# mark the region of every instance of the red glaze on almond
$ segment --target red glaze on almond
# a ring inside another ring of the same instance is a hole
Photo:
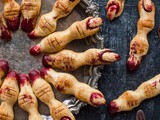
[[[144,4],[144,0],[142,2],[143,7],[146,12],[151,12],[152,10],[152,6],[153,8],[152,4],[150,5],[145,6]]]
[[[40,78],[40,74],[38,70],[34,69],[33,69],[28,73],[30,74],[28,74],[32,84],[33,84],[36,79]]]
[[[19,81],[20,85],[25,86],[23,85],[29,81],[29,80],[28,76],[25,74],[21,74],[19,77]]]
[[[18,73],[14,70],[13,70],[8,73],[6,78],[11,78],[11,79],[15,78],[17,81],[19,78],[19,77]]]
[[[93,105],[98,106],[106,104],[105,103],[104,101],[104,103],[100,102],[97,102],[96,99],[104,99],[104,96],[102,94],[98,93],[92,93],[90,97],[90,100]]]
[[[11,34],[10,30],[6,27],[4,26],[0,26],[1,31],[2,30],[1,34],[1,38],[7,41],[11,39]]]
[[[20,21],[19,18],[20,17],[10,20],[6,20],[7,24],[7,26],[8,26],[10,30],[14,31],[18,30]]]
[[[65,116],[60,119],[61,120],[71,120],[71,118],[67,116]]]
[[[108,107],[111,114],[113,114],[117,112],[118,112],[118,108],[116,103],[113,101],[110,102]]]
[[[31,55],[36,56],[40,54],[41,54],[41,50],[39,46],[35,46],[31,47],[29,52],[30,52]]]
[[[41,76],[44,80],[45,76],[46,74],[47,76],[47,70],[48,72],[49,68],[42,68],[40,71]]]
[[[37,36],[36,36],[34,31],[29,33],[28,32],[28,37],[31,39],[35,39],[39,37]]]
[[[7,61],[5,60],[0,60],[0,70],[3,71],[4,75],[8,73],[9,69],[9,65]]]
[[[90,23],[92,19],[93,19],[97,19],[92,17],[89,19],[88,20],[86,23],[86,25],[87,29],[91,29],[91,30],[99,27],[103,22],[102,18],[101,20],[101,23],[98,24],[96,23],[98,22],[95,20],[93,24],[96,24],[98,25],[96,25],[93,27]],[[100,21],[98,21],[99,23]]]
[[[29,19],[23,19],[21,23],[21,29],[26,32],[31,32],[34,28],[34,24],[35,18],[31,18]]]
[[[108,61],[104,61],[102,58],[103,54],[107,52],[113,52],[109,49],[104,51],[103,51],[98,54],[99,57],[98,60],[105,63],[105,62],[109,62]]]
[[[139,62],[137,63],[134,61],[127,61],[127,66],[128,70],[133,71],[137,69],[138,69],[138,68],[140,64]]]
[[[48,68],[52,66],[48,63],[50,63],[52,62],[52,60],[49,55],[44,55],[42,59],[42,62],[43,66]]]
[[[112,10],[112,5],[113,6],[117,6],[116,7],[116,15],[119,11],[119,7],[120,9],[119,5],[120,4],[114,1],[112,1],[108,6],[106,9],[108,11],[110,9],[111,9],[111,13],[113,11],[114,7],[113,8]],[[111,7],[111,8],[110,8],[110,7]]]

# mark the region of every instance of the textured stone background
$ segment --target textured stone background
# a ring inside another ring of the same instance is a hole
[[[100,6],[100,13],[104,20],[104,25],[102,26],[103,30],[103,34],[105,38],[105,47],[113,49],[121,55],[122,59],[118,62],[114,64],[105,67],[103,71],[103,75],[99,82],[99,88],[104,94],[107,101],[106,105],[98,108],[94,108],[89,106],[83,108],[78,115],[76,115],[77,120],[135,120],[136,113],[139,109],[143,110],[146,116],[147,120],[160,120],[160,115],[158,114],[160,111],[160,96],[144,101],[140,106],[129,112],[122,112],[114,115],[110,115],[107,109],[109,102],[117,97],[126,90],[130,89],[134,90],[143,82],[151,78],[160,73],[160,67],[159,69],[160,63],[160,41],[157,35],[157,30],[160,23],[160,0],[153,0],[156,6],[156,22],[155,27],[151,33],[148,36],[150,47],[148,54],[144,58],[140,67],[137,71],[130,73],[126,70],[126,61],[128,57],[129,47],[130,42],[136,34],[136,25],[139,15],[137,9],[138,0],[126,0],[123,14],[119,18],[112,22],[106,21],[105,11],[105,7],[107,0],[95,0]]]

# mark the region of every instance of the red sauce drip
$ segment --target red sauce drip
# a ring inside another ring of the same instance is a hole
[[[44,78],[45,78],[46,74],[47,76],[47,70],[48,72],[49,68],[42,68],[40,71],[41,77]]]
[[[7,61],[5,60],[0,60],[0,70],[1,70],[5,73],[3,74],[7,74],[9,70],[9,65]]]
[[[31,32],[34,28],[35,24],[34,26],[35,20],[35,18],[30,18],[29,20],[27,19],[23,19],[21,23],[21,29],[26,32]]]
[[[29,81],[29,80],[28,76],[25,74],[21,74],[19,77],[19,81],[20,85],[25,86],[23,85]]]
[[[34,83],[36,79],[40,78],[40,74],[38,70],[34,69],[29,72],[29,77],[31,81],[32,85]]]
[[[19,77],[18,73],[14,70],[13,70],[8,73],[6,78],[16,78],[17,81],[19,79]]]
[[[39,46],[35,46],[31,47],[29,52],[30,52],[31,55],[36,56],[40,54],[41,52],[41,50]]]
[[[111,114],[113,114],[117,112],[118,112],[119,108],[118,110],[117,104],[113,101],[110,102],[108,107]]]
[[[71,120],[71,118],[67,116],[65,116],[60,119],[61,120]]]
[[[10,30],[14,31],[18,30],[20,21],[18,16],[17,18],[10,20],[6,20],[7,24],[7,26],[8,26]]]
[[[52,60],[49,55],[44,55],[42,59],[42,62],[43,66],[48,68],[52,66],[48,63],[52,63]]]

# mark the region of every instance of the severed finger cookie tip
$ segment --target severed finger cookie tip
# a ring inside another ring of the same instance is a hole
[[[19,78],[19,73],[18,75],[17,71],[13,70],[8,73],[6,78],[9,78],[18,80]]]
[[[106,104],[106,100],[105,100],[103,95],[100,93],[92,93],[90,98],[90,102],[95,106],[100,106]]]
[[[119,11],[120,7],[119,9],[119,3],[118,3],[114,1],[110,3],[108,3],[108,5],[106,7],[107,16],[108,20],[112,21],[116,16],[116,15]]]
[[[128,70],[133,71],[137,70],[140,64],[139,62],[131,61],[128,60],[127,62],[127,66]]]
[[[34,31],[33,31],[29,33],[28,32],[28,36],[30,39],[34,39],[38,38],[38,35],[37,37]]]
[[[34,28],[34,18],[26,19],[24,18],[21,23],[21,29],[26,32],[31,32]],[[33,37],[32,35],[31,38]]]
[[[146,12],[151,12],[153,7],[152,2],[151,0],[143,0],[142,3],[143,7]]]
[[[10,30],[14,31],[18,30],[19,26],[19,21],[20,23],[19,17],[16,18],[11,20],[6,20],[8,26]]]
[[[49,68],[42,68],[40,71],[41,77],[44,78],[45,78],[46,74],[47,76],[47,71],[49,71]]]
[[[9,69],[9,65],[7,61],[5,60],[0,60],[0,71],[2,71],[4,75],[8,73]]]
[[[42,59],[42,62],[43,66],[48,68],[51,67],[51,64],[53,61],[50,57],[49,55],[44,55]]]
[[[102,26],[103,22],[102,18],[98,17],[96,18],[92,18],[88,19],[87,24],[87,28],[89,29],[93,29],[98,28],[101,24]]]
[[[6,27],[4,27],[1,33],[1,38],[6,41],[10,41],[12,37],[11,38],[11,33],[9,29]]]
[[[33,84],[36,79],[40,78],[40,74],[38,70],[34,69],[30,70],[28,74],[32,84]]]
[[[25,74],[21,74],[19,77],[19,84],[23,86],[23,85],[29,81],[29,79],[27,75]]]
[[[73,120],[70,118],[71,117],[65,116],[60,119],[61,120]]]
[[[116,113],[117,111],[118,113],[118,108],[116,103],[114,102],[116,101],[111,101],[108,106],[109,112],[112,114]]]
[[[29,51],[31,55],[36,56],[40,54],[41,54],[41,50],[40,46],[36,45],[32,47],[31,47]]]

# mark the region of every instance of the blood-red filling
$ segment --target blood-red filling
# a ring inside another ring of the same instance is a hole
[[[106,11],[110,12],[108,10],[111,8],[109,7],[112,7],[110,13],[111,11],[115,10],[115,7],[113,7],[112,6],[117,6],[116,9],[116,14],[118,13],[120,8],[119,3],[118,3],[114,1],[113,0],[110,4],[109,2],[108,8],[107,6]]]
[[[90,97],[90,100],[93,105],[98,106],[105,104],[106,103],[96,102],[93,100],[97,99],[103,98],[103,95],[99,93],[92,93]]]
[[[52,60],[49,55],[44,55],[42,59],[42,63],[44,67],[52,67],[50,66],[52,65],[48,64],[52,62]]]

